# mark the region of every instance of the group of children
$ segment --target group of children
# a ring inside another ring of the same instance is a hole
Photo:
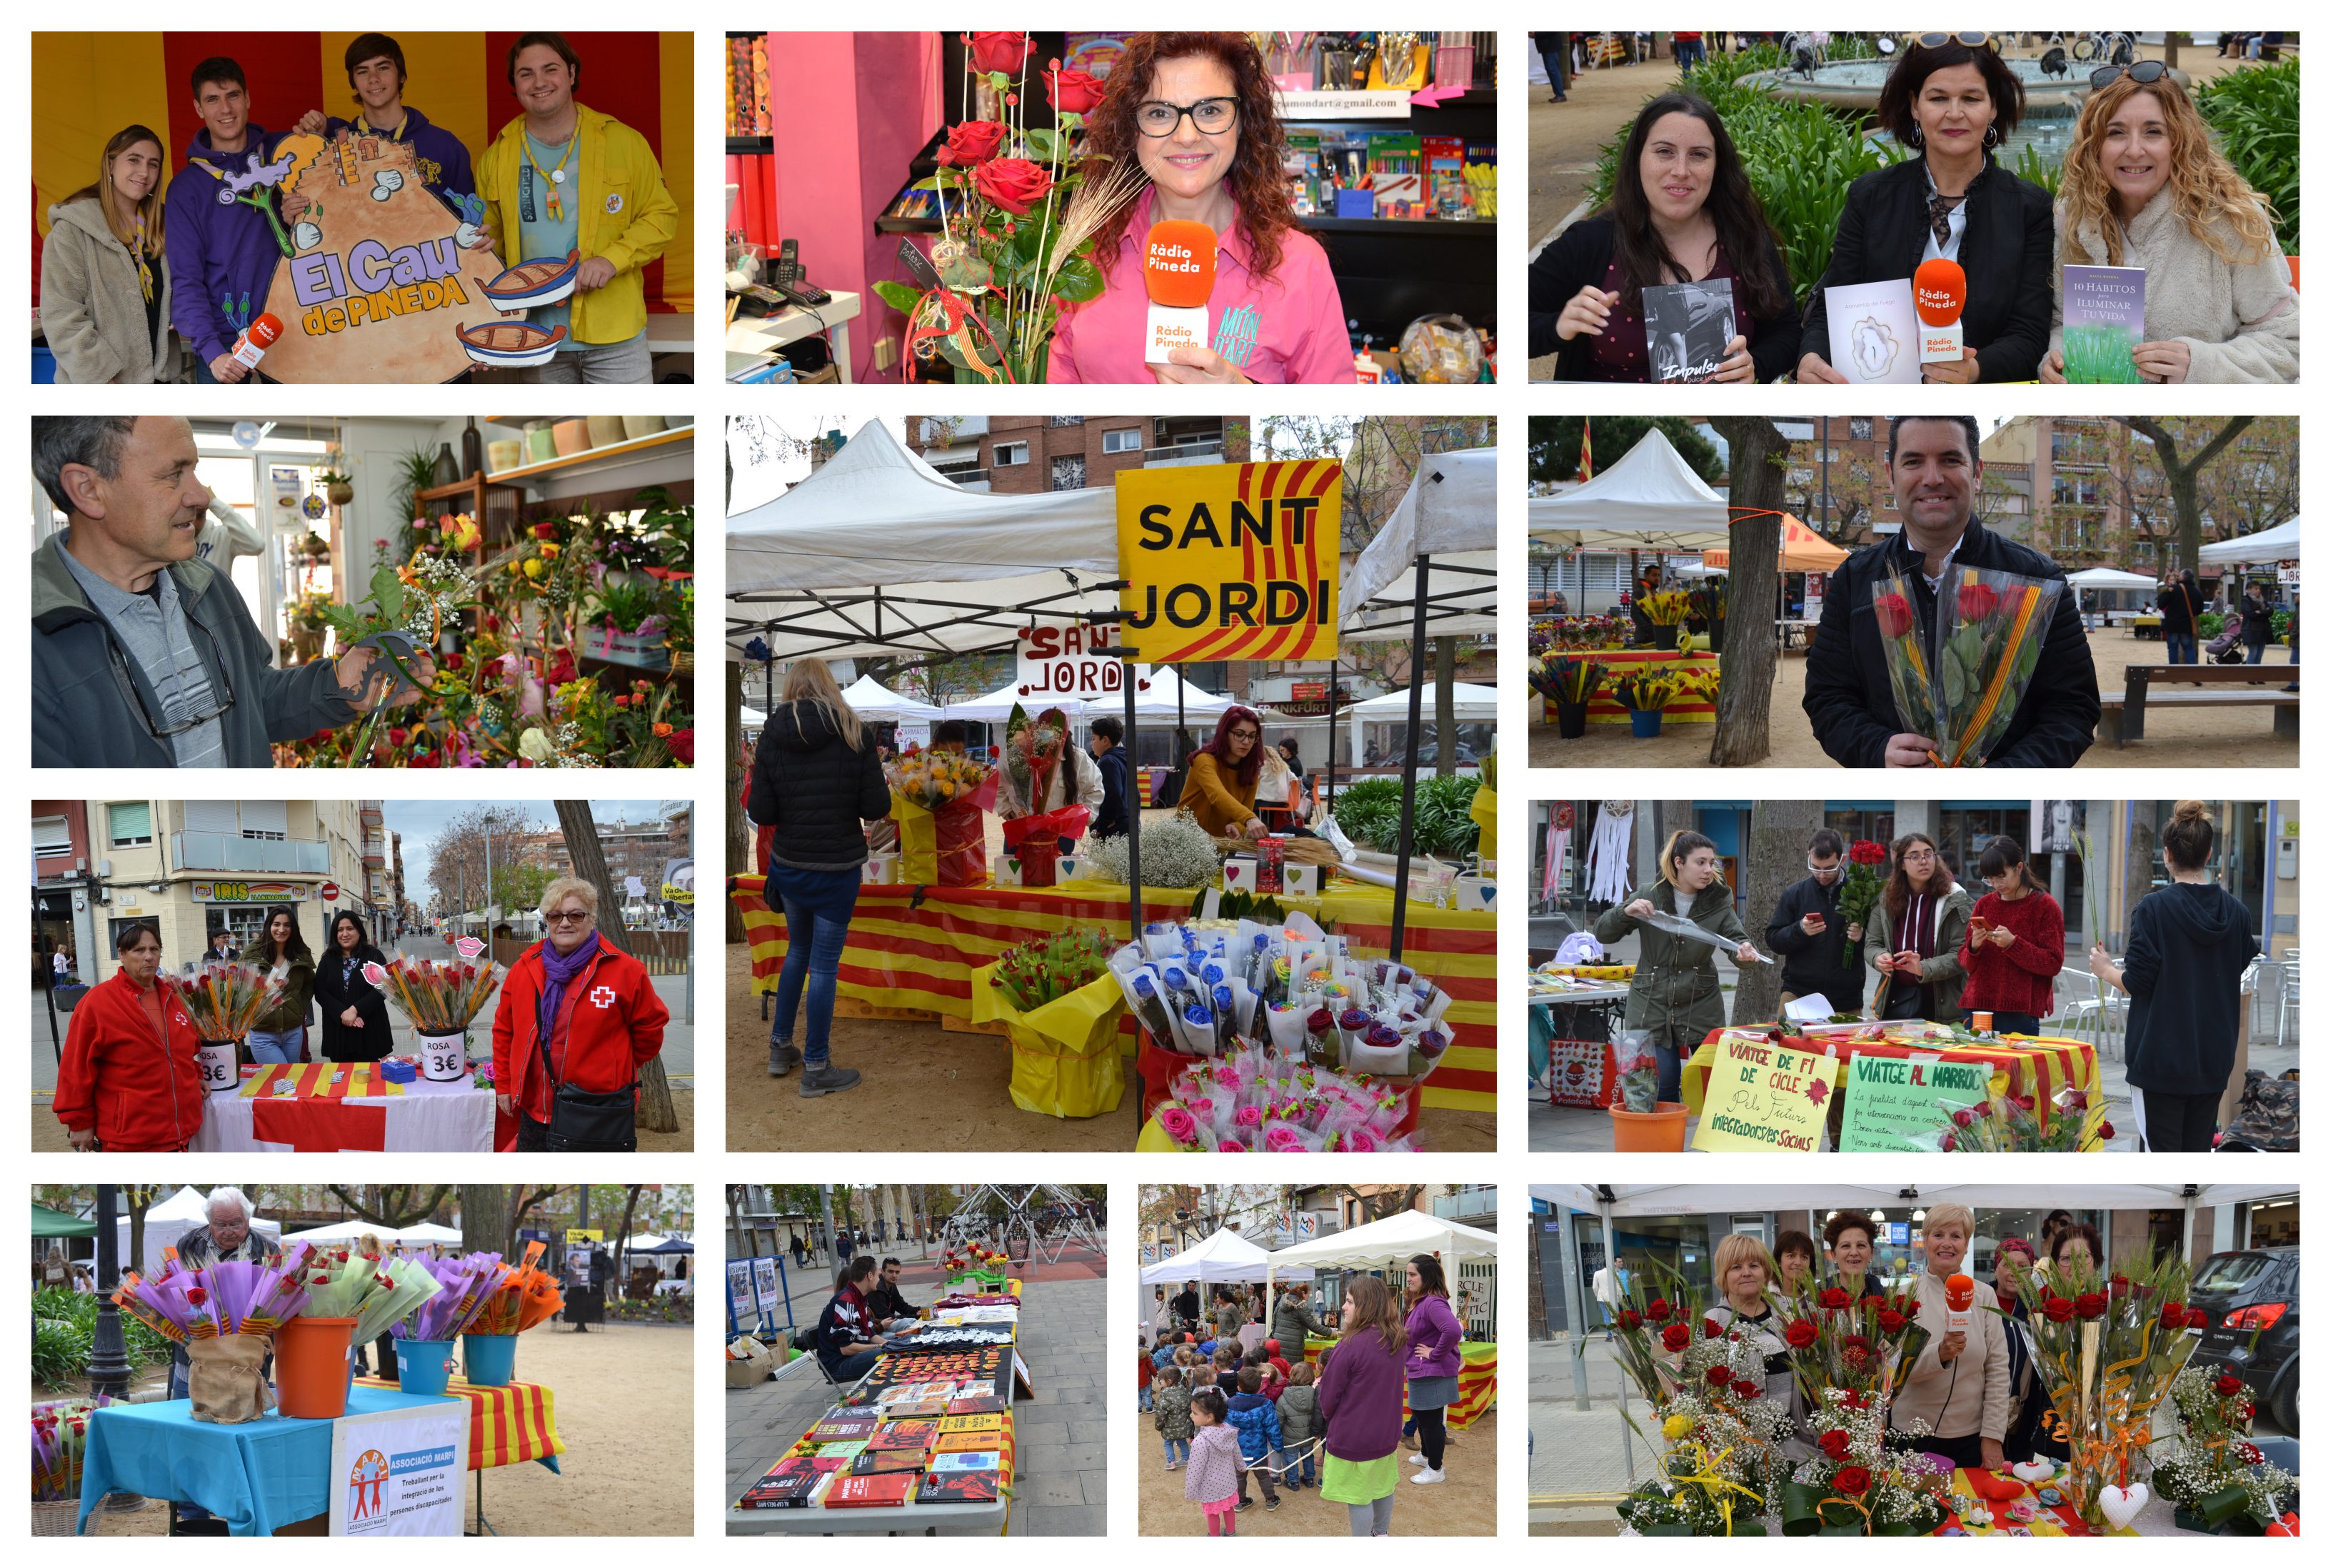
[[[1141,1409],[1149,1410],[1163,1440],[1167,1471],[1186,1468],[1185,1497],[1201,1504],[1211,1535],[1235,1535],[1235,1514],[1253,1506],[1246,1489],[1249,1473],[1256,1477],[1266,1512],[1280,1506],[1276,1480],[1282,1477],[1289,1492],[1316,1485],[1320,1422],[1313,1367],[1306,1362],[1290,1363],[1281,1356],[1280,1340],[1269,1339],[1244,1352],[1235,1337],[1204,1341],[1186,1332],[1155,1345],[1142,1340],[1140,1361]]]

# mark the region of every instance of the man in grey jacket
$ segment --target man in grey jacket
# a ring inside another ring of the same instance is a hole
[[[394,684],[393,702],[411,701],[417,693],[368,647],[290,670],[273,669],[271,645],[226,575],[195,558],[210,495],[195,476],[197,453],[189,424],[179,417],[72,416],[33,420],[33,473],[70,526],[34,550],[32,577],[32,760],[34,766],[263,767],[272,765],[271,744],[354,723]],[[424,654],[411,662],[421,681],[433,682],[433,664]]]

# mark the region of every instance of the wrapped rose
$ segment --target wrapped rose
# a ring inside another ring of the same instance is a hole
[[[2213,1384],[2214,1391],[2222,1396],[2231,1396],[2241,1392],[2244,1386],[2241,1378],[2230,1373],[2220,1376]],[[189,1292],[190,1300],[193,1293]]]
[[[1249,1105],[1239,1107],[1233,1117],[1234,1126],[1242,1129],[1251,1130],[1260,1126],[1262,1120],[1262,1111],[1259,1106]]]
[[[2059,1323],[2069,1321],[2074,1314],[2075,1307],[2071,1300],[2059,1297],[2049,1297],[2043,1303],[2043,1312],[2050,1321]]]
[[[1959,587],[1956,595],[1956,605],[1962,619],[1970,622],[1987,621],[1996,614],[2003,602],[2001,594],[1990,585],[1978,580],[1967,583]]]
[[[2096,1133],[2096,1136],[2099,1144],[2108,1142],[2115,1135],[2115,1126],[2107,1120],[2099,1124]]]
[[[2188,1329],[2205,1330],[2209,1326],[2209,1318],[2207,1314],[2200,1309],[2188,1307],[2184,1314],[2184,1326]]]
[[[1034,41],[1027,32],[989,31],[973,31],[967,36],[967,49],[973,69],[984,74],[998,72],[1016,77],[1035,52]]]
[[[1732,1373],[1728,1366],[1719,1364],[1709,1368],[1706,1374],[1706,1380],[1710,1386],[1721,1389],[1731,1381]]]
[[[2184,1326],[2184,1307],[2179,1304],[2174,1302],[2164,1305],[2160,1312],[2160,1326],[2165,1332],[2176,1332]]]
[[[1821,1449],[1833,1461],[1841,1461],[1847,1455],[1850,1446],[1850,1435],[1842,1429],[1831,1429],[1822,1432],[1818,1440]]]
[[[1161,1130],[1175,1143],[1185,1146],[1194,1145],[1197,1140],[1197,1123],[1191,1112],[1179,1105],[1168,1103],[1160,1107],[1156,1114]]]
[[[1690,1342],[1689,1331],[1685,1326],[1679,1324],[1670,1324],[1661,1333],[1662,1345],[1668,1351],[1679,1353],[1688,1347]]]
[[[1871,1483],[1870,1474],[1866,1468],[1857,1466],[1847,1466],[1837,1470],[1832,1478],[1832,1484],[1838,1491],[1849,1496],[1858,1497],[1867,1492]]]
[[[1276,1125],[1269,1128],[1264,1137],[1264,1146],[1267,1152],[1280,1153],[1299,1153],[1304,1151],[1306,1146],[1301,1137],[1294,1128],[1282,1125]]]
[[[1880,595],[1874,602],[1882,634],[1891,639],[1899,639],[1908,635],[1914,622],[1912,608],[1907,597],[1899,593]]]
[[[1345,1136],[1343,1146],[1346,1152],[1361,1154],[1380,1152],[1381,1144],[1375,1134],[1365,1126],[1352,1127]]]
[[[937,156],[937,161],[943,165],[969,167],[984,164],[995,157],[1004,138],[1006,128],[999,121],[973,120],[948,128],[945,144]]]
[[[1052,176],[1045,168],[1026,159],[1003,157],[980,165],[974,172],[974,183],[980,195],[998,207],[1016,215],[1024,215],[1045,198],[1052,185]]]
[[[1055,110],[1061,113],[1088,114],[1100,104],[1107,84],[1099,78],[1080,70],[1061,68],[1056,60],[1043,76],[1045,90]]]
[[[1732,1392],[1736,1398],[1743,1401],[1755,1401],[1761,1397],[1763,1391],[1761,1384],[1736,1380],[1732,1385]]]
[[[1223,1138],[1218,1145],[1218,1152],[1233,1154],[1249,1152],[1245,1144],[1236,1139]]]
[[[2084,1320],[2092,1320],[2101,1317],[2107,1309],[2107,1302],[2103,1293],[2085,1292],[2077,1297],[2075,1307],[2079,1316]]]
[[[1907,1320],[1901,1313],[1889,1309],[1881,1309],[1878,1315],[1878,1321],[1881,1330],[1889,1335],[1898,1333],[1905,1326]]]
[[[1642,1323],[1642,1314],[1632,1309],[1622,1309],[1618,1316],[1618,1323],[1620,1327],[1630,1330],[1640,1328]]]
[[[1819,1300],[1822,1307],[1826,1310],[1834,1311],[1843,1310],[1851,1304],[1851,1298],[1847,1291],[1841,1288],[1832,1287],[1822,1291]]]
[[[1665,1322],[1672,1314],[1673,1309],[1670,1302],[1663,1297],[1652,1299],[1645,1310],[1648,1316],[1654,1322]]]
[[[1721,1326],[1711,1320],[1703,1319],[1702,1326],[1703,1338],[1714,1339],[1721,1336],[1724,1331]]]
[[[1810,1347],[1818,1337],[1818,1330],[1812,1323],[1803,1318],[1790,1323],[1784,1331],[1785,1341],[1793,1348],[1803,1349]]]

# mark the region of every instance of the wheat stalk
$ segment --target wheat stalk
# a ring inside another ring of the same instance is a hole
[[[1136,164],[1112,162],[1105,176],[1089,173],[1063,210],[1038,298],[1050,298],[1051,285],[1065,261],[1117,214],[1130,204],[1147,185],[1147,177]]]

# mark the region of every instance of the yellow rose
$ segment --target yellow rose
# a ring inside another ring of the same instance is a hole
[[[1678,1441],[1689,1436],[1693,1428],[1694,1422],[1690,1417],[1678,1413],[1668,1418],[1662,1425],[1662,1432],[1670,1441]]]
[[[530,558],[523,563],[523,574],[530,579],[539,579],[544,570],[544,563],[539,559]]]

